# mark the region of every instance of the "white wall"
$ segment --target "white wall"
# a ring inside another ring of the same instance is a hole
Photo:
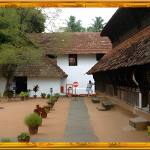
[[[89,81],[90,79],[94,84],[94,80],[92,75],[90,75],[84,74],[88,71],[97,63],[96,58],[96,54],[78,54],[77,57],[77,66],[69,66],[69,60],[68,55],[63,55],[64,58],[60,57],[57,58],[57,65],[69,76],[66,78],[61,78],[61,86],[65,86],[64,87],[66,93],[66,84],[73,84],[75,81],[79,83],[79,85],[76,89],[76,93],[79,94],[87,94],[86,90],[87,84]],[[95,91],[95,87],[94,85],[92,86],[93,92],[94,93]],[[75,94],[75,87],[73,93]],[[61,94],[63,94],[62,92]]]
[[[60,92],[60,80],[61,82],[60,78],[56,78],[40,77],[35,77],[37,78],[33,77],[27,77],[27,89],[29,89],[33,90],[33,87],[36,85],[38,85],[40,87],[38,92],[36,92],[37,98],[38,97],[40,97],[41,93],[51,94],[50,93],[50,88],[53,88],[53,94],[58,92],[59,94]],[[32,96],[36,94],[35,93],[34,91],[32,91],[30,95],[30,97],[34,97]]]
[[[0,77],[0,92],[2,96],[4,91],[6,84],[6,79],[4,77]]]

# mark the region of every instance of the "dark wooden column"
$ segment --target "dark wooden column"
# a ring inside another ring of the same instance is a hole
[[[139,85],[140,90],[142,94],[142,107],[147,107],[147,105],[149,98],[149,88],[147,83],[146,82],[146,78],[145,73],[146,75],[146,70],[144,68],[140,68],[138,69],[137,69],[135,74],[135,78]]]

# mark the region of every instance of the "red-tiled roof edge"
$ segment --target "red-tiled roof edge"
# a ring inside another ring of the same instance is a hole
[[[132,66],[144,64],[149,62],[146,57],[145,61],[144,58],[140,58],[140,57],[140,54],[138,57],[138,50],[139,52],[142,48],[142,44],[145,44],[148,40],[150,43],[150,26],[149,26],[147,27],[136,34],[123,42],[110,51],[96,64],[87,72],[86,73],[86,74],[90,74],[101,71],[111,70],[123,67],[127,67]],[[130,62],[127,60],[136,60],[134,61]],[[144,60],[141,62],[140,59]],[[132,59],[135,57],[136,59]],[[130,54],[129,52],[130,49]],[[144,51],[143,54],[144,56]],[[123,54],[124,52],[124,56]],[[120,62],[119,60],[120,58]],[[134,54],[136,55],[133,55]],[[137,55],[137,58],[136,57]]]

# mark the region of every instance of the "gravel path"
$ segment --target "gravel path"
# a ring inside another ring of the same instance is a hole
[[[94,135],[94,132],[90,122],[90,116],[88,114],[88,110],[84,102],[83,98],[76,98],[76,101],[74,97],[71,100],[70,107],[67,119],[67,121],[65,129],[64,138],[63,142],[99,142],[99,141],[98,137]]]

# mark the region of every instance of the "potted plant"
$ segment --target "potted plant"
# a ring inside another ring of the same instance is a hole
[[[44,118],[48,117],[47,116],[47,114],[49,111],[43,107],[44,108],[40,108],[41,117]]]
[[[39,89],[39,86],[37,85],[35,86],[34,86],[33,90],[35,93],[34,98],[38,97],[37,96],[36,93]]]
[[[57,98],[54,96],[50,97],[49,99],[52,103],[53,107],[54,105],[54,104]]]
[[[41,93],[41,96],[44,100],[46,95],[45,93]]]
[[[37,109],[39,106],[39,104],[37,104],[36,107]]]
[[[38,114],[40,117],[40,111],[39,113],[38,109],[34,109],[34,113]]]
[[[47,94],[47,99],[51,98],[50,97],[50,94]]]
[[[11,101],[14,94],[14,91],[9,89],[7,89],[4,94],[4,96],[5,94],[7,98],[8,96],[8,101]]]
[[[21,99],[21,101],[24,101],[25,94],[26,92],[21,91],[20,95]]]
[[[31,137],[27,132],[25,133],[21,133],[21,134],[17,136],[18,142],[29,142],[30,141],[30,137]]]
[[[53,105],[53,102],[49,100],[48,102],[47,100],[47,104],[51,106],[52,109]]]
[[[49,111],[51,110],[49,109],[53,107],[49,105],[47,105],[42,106]]]
[[[8,138],[9,139],[4,138],[6,139],[1,139],[1,142],[6,142],[6,143],[10,142],[14,142],[12,141]]]
[[[57,99],[57,101],[60,94],[58,93],[57,93],[54,95]]]
[[[26,96],[26,100],[29,99],[29,93],[25,92],[24,95],[25,98]]]
[[[28,117],[27,115],[24,119],[25,126],[26,125],[27,125],[29,129],[29,133],[30,135],[37,134],[38,130],[38,125],[39,127],[42,123],[42,119],[38,114],[32,113],[31,114],[30,113]]]
[[[27,92],[29,95],[30,98],[30,94],[32,90],[31,89],[27,89]]]

